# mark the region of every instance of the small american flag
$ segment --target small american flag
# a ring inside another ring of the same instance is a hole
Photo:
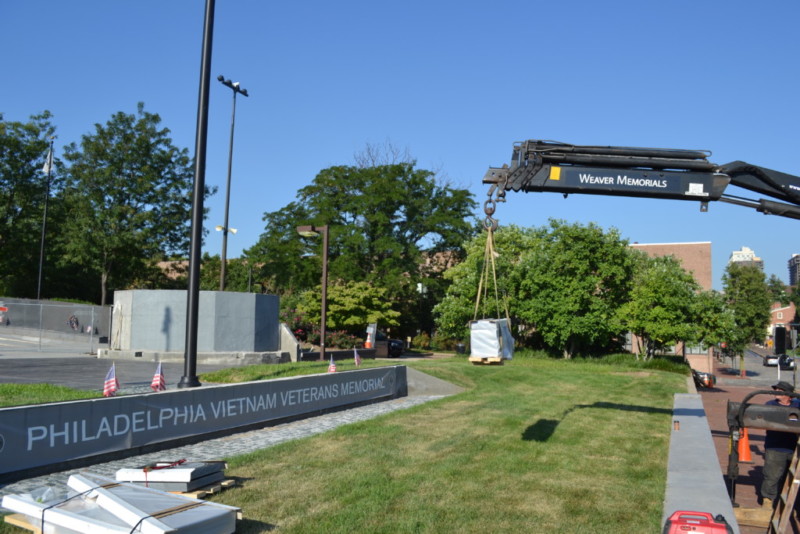
[[[153,391],[162,391],[166,389],[166,383],[165,378],[162,367],[162,363],[159,362],[157,369],[153,378],[150,386]]]
[[[114,396],[119,388],[119,383],[116,377],[115,368],[115,364],[112,365],[105,378],[103,390],[103,397],[109,397]]]
[[[361,363],[361,358],[357,351],[355,347],[354,348],[354,358],[355,364],[356,366],[360,366],[362,362]]]
[[[331,373],[336,372],[336,365],[334,361],[333,356],[331,356],[330,361],[328,368],[328,372]]]

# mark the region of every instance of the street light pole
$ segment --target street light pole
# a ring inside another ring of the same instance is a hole
[[[240,87],[239,82],[232,82],[219,75],[217,79],[224,85],[232,89],[233,93],[233,100],[231,120],[231,125],[227,174],[226,197],[224,216],[224,223],[222,227],[223,237],[221,259],[220,286],[220,291],[224,291],[226,283],[227,251],[227,239],[228,231],[230,192],[232,165],[236,103],[236,97],[237,93],[241,93],[245,98],[249,96],[247,90]]]
[[[41,237],[37,291],[37,300],[41,300],[41,294],[43,271],[47,219],[49,198],[50,194],[53,160],[53,149],[54,137],[51,137],[49,149],[45,164],[42,170],[47,173],[46,192],[44,203],[43,216]]]
[[[179,388],[199,387],[201,384],[196,374],[199,305],[200,271],[203,219],[203,203],[205,192],[205,174],[208,116],[210,69],[212,52],[215,0],[206,0],[202,47],[195,146],[194,179],[193,189],[189,271],[188,276],[185,349],[184,360],[184,373],[178,384]]]
[[[328,258],[329,238],[329,228],[327,224],[323,226],[300,226],[296,228],[299,235],[306,237],[313,237],[317,236],[321,233],[323,237],[322,270],[321,301],[321,317],[320,340],[320,361],[325,361],[326,343],[327,301]]]

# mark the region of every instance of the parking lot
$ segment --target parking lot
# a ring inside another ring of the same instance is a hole
[[[98,359],[92,354],[88,339],[77,341],[50,339],[44,338],[40,340],[32,336],[9,334],[2,334],[0,338],[0,383],[12,383],[27,384],[46,383],[86,390],[102,390],[105,377],[110,367],[114,363],[121,389],[149,389],[157,364],[150,361],[142,361]],[[184,373],[184,364],[165,362],[163,368],[168,388],[176,386]],[[228,367],[231,365],[211,365],[197,364],[197,375]]]

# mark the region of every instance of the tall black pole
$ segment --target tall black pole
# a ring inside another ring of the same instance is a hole
[[[45,164],[47,173],[46,192],[44,201],[43,218],[40,245],[40,253],[38,273],[37,296],[37,300],[41,300],[41,294],[45,245],[46,230],[49,198],[50,194],[53,159],[53,137],[51,137],[48,155]]]
[[[197,387],[201,385],[196,373],[200,275],[201,249],[202,239],[205,184],[205,175],[210,73],[212,50],[215,0],[206,0],[205,19],[203,37],[195,149],[195,166],[192,208],[191,237],[187,299],[185,350],[185,366],[184,373],[178,385],[179,388]]]
[[[327,305],[327,291],[328,269],[329,225],[325,225],[321,227],[323,238],[323,251],[322,270],[321,301],[321,330],[320,353],[320,360],[325,360],[326,344]]]
[[[320,226],[304,225],[296,228],[297,232],[304,237],[313,237],[318,236],[321,232],[323,239],[321,293],[321,315],[320,338],[320,351],[319,360],[325,361],[326,345],[327,305],[328,256],[329,238],[329,225]]]
[[[221,258],[220,283],[220,291],[224,291],[226,286],[227,256],[227,238],[229,230],[229,214],[230,194],[232,167],[232,159],[234,138],[236,103],[237,92],[249,97],[247,90],[241,88],[238,82],[234,83],[220,75],[217,79],[224,85],[231,88],[233,92],[233,99],[231,119],[231,125],[227,174],[226,194],[224,216],[224,223],[222,228],[223,236]]]
[[[223,229],[223,234],[221,258],[220,283],[220,291],[224,291],[226,283],[227,251],[227,242],[229,219],[230,187],[231,183],[232,161],[232,156],[234,136],[235,115],[236,103],[236,91],[233,91],[233,103],[231,119],[231,126],[229,148],[229,153],[227,173],[226,192],[224,216]]]

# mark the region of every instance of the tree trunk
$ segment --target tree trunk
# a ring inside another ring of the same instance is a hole
[[[101,275],[101,306],[106,306],[107,288],[108,273],[104,270]]]
[[[575,340],[573,335],[568,340],[566,345],[563,351],[563,355],[564,359],[571,359],[574,352],[575,346]]]
[[[644,361],[650,361],[653,357],[655,352],[655,348],[656,344],[653,340],[648,340],[647,347],[647,356]]]

